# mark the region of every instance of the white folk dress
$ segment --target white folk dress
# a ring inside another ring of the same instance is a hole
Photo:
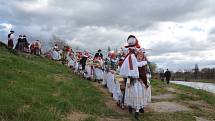
[[[130,79],[128,78],[125,91],[125,104],[128,106],[130,106],[135,109],[138,110],[144,107],[144,103],[145,97],[144,97],[146,92],[145,92],[143,84],[138,80],[139,76],[139,72],[138,67],[141,67],[147,64],[147,62],[145,61],[137,62],[136,58],[135,56],[132,57],[133,69],[134,70],[130,70],[129,65],[129,61],[126,62],[126,59],[123,64],[126,63],[127,63],[128,66],[124,65],[124,69],[121,68],[120,72],[126,76],[128,77],[129,76],[134,78],[133,83],[133,84],[130,83]],[[127,67],[127,71],[126,69],[125,67]],[[130,85],[129,87],[127,86]]]
[[[144,107],[148,106],[148,105],[151,101],[151,90],[150,79],[151,75],[149,74],[147,74],[147,76],[148,88],[146,88],[146,87],[143,83],[144,87]]]
[[[114,82],[114,78],[115,78],[113,73],[109,72],[107,74],[107,87],[110,93],[113,93],[115,84]]]
[[[120,101],[121,103],[122,99],[122,93],[120,87],[119,81],[117,80],[113,81],[115,82],[113,90],[113,99],[116,101]]]

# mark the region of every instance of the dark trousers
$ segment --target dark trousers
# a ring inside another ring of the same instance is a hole
[[[166,78],[167,84],[169,84],[170,80],[170,78]]]

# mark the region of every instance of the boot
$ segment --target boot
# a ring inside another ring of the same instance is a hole
[[[132,109],[129,105],[128,109],[129,107],[129,113],[131,114],[132,113]]]
[[[139,111],[140,113],[144,113],[144,108],[141,108]]]
[[[139,118],[139,113],[137,112],[135,112],[134,116],[136,120],[140,120],[139,119],[138,116]]]

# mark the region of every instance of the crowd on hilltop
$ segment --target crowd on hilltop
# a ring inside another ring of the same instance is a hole
[[[30,44],[27,39],[27,36],[25,35],[19,35],[17,39],[17,42],[16,40],[15,42],[14,34],[15,32],[14,31],[10,31],[10,33],[8,35],[8,48],[17,50],[23,52],[29,53],[37,55],[40,55],[41,53],[41,42],[38,40],[35,41]],[[16,42],[16,44],[14,43]]]
[[[137,39],[134,35],[130,35],[127,40],[127,45],[117,52],[113,51],[109,51],[107,55],[103,55],[101,48],[94,55],[86,50],[82,51],[83,50],[74,49],[68,46],[61,48],[56,44],[54,46],[47,54],[47,57],[55,61],[59,61],[66,65],[70,68],[77,74],[82,76],[88,80],[91,81],[97,82],[109,91],[119,108],[123,109],[128,108],[129,113],[133,114],[136,119],[140,118],[139,117],[139,113],[144,113],[144,108],[148,106],[151,101],[151,87],[150,83],[151,75],[149,67],[149,62],[145,54],[145,49],[140,47]],[[16,49],[20,51],[25,52],[32,53],[37,55],[41,54],[41,44],[38,40],[30,44],[28,42],[25,35],[20,35],[17,41],[16,46],[14,46],[12,36],[14,32],[12,30],[8,36],[8,47],[12,49]]]

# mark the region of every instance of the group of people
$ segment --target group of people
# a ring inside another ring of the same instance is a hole
[[[145,50],[139,46],[138,41],[134,35],[130,35],[127,40],[128,45],[123,48],[118,53],[113,51],[107,52],[109,53],[105,59],[100,48],[94,56],[90,52],[78,50],[74,50],[66,46],[63,50],[59,50],[58,46],[56,44],[50,54],[53,60],[66,60],[65,64],[72,69],[76,73],[80,75],[89,80],[94,81],[99,83],[108,90],[120,108],[125,109],[125,107],[128,107],[129,113],[134,114],[134,117],[138,119],[139,113],[144,113],[144,109],[151,101],[151,91],[150,80],[151,76],[147,58],[146,59]]]
[[[108,90],[119,107],[123,109],[128,108],[129,113],[134,114],[135,119],[138,119],[140,113],[144,113],[144,109],[151,101],[151,88],[150,83],[151,75],[147,58],[145,54],[145,49],[141,48],[136,37],[134,35],[130,35],[127,39],[127,45],[123,48],[119,52],[109,51],[105,59],[100,48],[95,55],[94,55],[87,51],[74,50],[68,46],[66,46],[62,49],[59,48],[57,44],[55,44],[53,49],[51,50],[50,55],[51,59],[59,61],[60,60],[64,64],[71,68],[76,73],[82,76],[88,80],[94,81],[100,84]],[[27,40],[26,35],[19,35],[15,47],[13,43],[14,43],[12,35],[15,33],[12,30],[8,36],[8,48],[30,53],[37,55],[41,55],[41,44],[39,40],[37,40],[30,45]],[[164,75],[168,75],[168,73]]]
[[[29,53],[37,55],[40,55],[41,53],[41,42],[38,40],[35,41],[30,44],[27,40],[27,39],[26,35],[19,35],[15,46],[14,41],[14,36],[13,36],[15,32],[14,31],[10,31],[10,33],[8,35],[8,48],[17,50],[23,52]]]

